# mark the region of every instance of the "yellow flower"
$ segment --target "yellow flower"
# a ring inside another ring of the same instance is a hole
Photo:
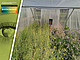
[[[56,46],[53,47],[56,48]]]
[[[59,52],[60,53],[61,53],[60,49]]]
[[[63,50],[66,51],[66,49]]]
[[[48,52],[45,53],[48,54]]]
[[[49,36],[48,35],[48,37],[49,37]]]
[[[63,58],[61,59],[63,60]]]
[[[55,60],[55,56],[53,59]]]
[[[67,48],[68,48],[68,47],[67,46]]]
[[[56,37],[53,38],[56,39]]]
[[[64,55],[66,54],[64,53],[63,53]]]

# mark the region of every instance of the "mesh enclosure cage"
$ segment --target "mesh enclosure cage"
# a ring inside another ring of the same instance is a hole
[[[40,24],[43,24],[47,22],[49,25],[49,19],[53,19],[52,26],[53,27],[54,26],[58,26],[56,25],[61,24],[65,29],[65,25],[69,25],[67,26],[71,28],[69,29],[79,30],[80,28],[80,16],[79,18],[80,14],[80,9],[76,9],[75,8],[73,12],[72,11],[74,9],[71,9],[51,9],[53,8],[49,9],[47,7],[47,9],[33,8],[22,8],[21,13],[20,22],[18,23],[22,23],[18,26],[20,26],[24,27],[22,26],[26,27],[27,24],[27,26],[35,21]],[[73,13],[71,15],[71,11]],[[21,27],[21,29],[22,29],[22,28]]]
[[[18,60],[48,60],[79,60],[80,58],[80,16],[79,18],[80,14],[80,1],[78,0],[23,0],[23,4],[21,5],[23,5],[21,9],[21,14],[18,27],[17,38],[14,49],[15,54],[14,52],[13,57],[14,58]],[[20,36],[20,32],[21,30],[21,34]],[[19,46],[20,48],[20,49],[18,48]]]
[[[57,8],[59,9],[49,8],[37,8],[31,7],[23,8],[22,6],[20,17],[18,28],[16,41],[13,54],[13,58],[18,59],[19,59],[19,56],[15,55],[15,53],[19,55],[17,52],[19,52],[20,52],[23,60],[26,60],[27,58],[28,57],[35,60],[35,59],[39,59],[41,55],[42,56],[43,58],[41,60],[46,59],[44,60],[48,60],[52,58],[52,60],[57,60],[57,59],[59,60],[58,57],[62,60],[61,55],[63,57],[63,60],[71,60],[75,59],[75,60],[80,58],[80,31],[80,9],[63,9]],[[28,51],[31,51],[27,49],[30,48],[32,52],[28,52],[32,54],[31,55],[26,57],[25,56],[29,53],[25,53]],[[49,45],[49,55],[47,55],[46,53],[47,52],[47,48],[45,47],[48,47]],[[21,49],[19,50],[17,49],[18,48],[15,48],[19,46]],[[38,47],[41,51],[37,50],[37,47]],[[48,44],[48,45],[45,43],[51,43],[51,45]],[[45,56],[48,56],[46,57],[43,57],[45,53],[46,54]],[[41,53],[42,54],[38,54],[37,51]],[[24,48],[24,52],[23,50],[22,48]],[[35,56],[39,56],[38,58]],[[16,49],[18,50],[16,52]],[[38,46],[36,47],[34,46]],[[45,42],[42,42],[43,41]],[[36,48],[33,48],[34,47]],[[42,47],[42,50],[41,49]]]

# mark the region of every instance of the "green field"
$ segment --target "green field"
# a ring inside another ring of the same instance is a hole
[[[2,29],[0,29],[0,60],[8,60],[10,55],[10,51],[11,51],[11,45],[12,45],[13,35],[14,34],[14,29],[6,29],[4,32],[5,32],[5,34],[8,34],[9,37],[5,37],[2,35]],[[16,23],[17,22],[17,16],[18,16],[18,13],[16,14],[13,13],[12,14],[10,13],[10,14],[3,14],[3,13],[1,13],[1,5],[8,5],[8,4],[2,4],[2,2],[16,2],[16,3],[13,3],[11,5],[18,5],[18,8],[20,6],[20,0],[0,0],[0,24],[3,23],[3,25],[6,23],[8,24],[10,24],[10,21],[11,23]],[[10,5],[10,4],[9,4]],[[1,27],[1,26],[0,27]]]

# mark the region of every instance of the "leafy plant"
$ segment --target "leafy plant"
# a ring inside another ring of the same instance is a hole
[[[70,30],[69,27],[65,26],[67,27],[63,29],[58,29],[54,27],[55,28],[50,29],[53,31],[49,32],[49,25],[47,23],[43,25],[40,25],[34,22],[35,23],[28,25],[30,26],[26,28],[18,35],[20,36],[16,37],[16,42],[14,48],[13,55],[12,59],[15,60],[75,60],[75,56],[79,55],[80,51],[80,42],[78,37],[77,39],[77,34],[78,36],[77,32],[73,31]]]
[[[20,34],[19,37],[16,38],[16,42],[15,45],[12,59],[19,60],[39,60],[37,59],[41,60],[45,59],[43,60],[49,60],[49,55],[50,51],[49,42],[50,38],[49,40],[49,31],[48,24],[44,24],[43,26],[36,24],[38,23],[32,23],[34,24],[30,24],[28,28],[24,29]]]
[[[57,60],[75,60],[74,56],[75,56],[79,55],[80,51],[80,41],[77,37],[77,33],[70,31],[69,27],[65,26],[67,27],[63,30],[59,30],[54,28],[52,32],[51,39],[52,40],[50,45],[52,49],[55,49],[53,53],[53,55],[56,59]]]

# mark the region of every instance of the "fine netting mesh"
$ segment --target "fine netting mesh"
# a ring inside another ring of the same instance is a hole
[[[40,21],[41,25],[42,24],[46,22],[49,23],[49,19],[53,19],[53,24],[57,25],[55,24],[57,23],[58,25],[59,21],[60,13],[60,9],[44,9],[30,8],[22,8],[21,17],[20,18],[20,22],[18,22],[22,24],[18,25],[23,27],[24,26],[25,28],[26,25],[29,26],[27,25],[35,21],[36,19],[36,21]]]
[[[73,9],[46,9],[32,8],[22,8],[21,17],[20,18],[20,22],[18,22],[22,24],[19,25],[19,28],[23,29],[23,27],[25,27],[34,22],[35,21],[37,21],[37,23],[42,24],[46,23],[45,22],[49,23],[49,19],[53,19],[53,23],[52,26],[58,26],[56,25],[61,24],[64,28],[66,24],[67,25],[69,25],[67,26],[71,29],[74,29],[79,30],[80,28],[80,19],[79,21],[80,17],[79,18],[80,14],[80,9],[74,9],[74,11],[72,12]]]
[[[73,29],[80,30],[80,9],[74,9],[74,10],[67,23],[67,25],[71,28],[69,29]],[[71,10],[70,8],[69,13],[71,13],[72,9]]]
[[[79,9],[56,9],[50,8],[52,9],[46,8],[48,9],[42,8],[43,9],[39,8],[22,8],[19,23],[17,34],[16,40],[14,48],[13,55],[12,59],[18,60],[22,59],[20,60],[79,60],[80,56],[80,30],[79,32],[80,27],[80,23],[79,16],[80,12]],[[53,20],[51,25],[49,20]]]

